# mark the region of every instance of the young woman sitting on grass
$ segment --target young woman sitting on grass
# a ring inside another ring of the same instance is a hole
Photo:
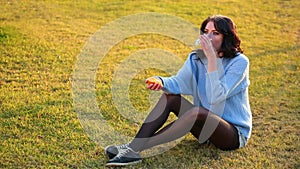
[[[208,141],[223,150],[234,150],[245,146],[249,139],[251,134],[252,124],[252,117],[250,108],[248,95],[249,77],[249,61],[240,47],[240,40],[236,32],[235,26],[232,20],[225,16],[217,15],[206,18],[201,25],[199,38],[202,48],[201,50],[192,51],[189,55],[185,63],[175,76],[167,77],[163,77],[157,76],[146,79],[147,88],[151,90],[164,90],[163,94],[154,108],[149,114],[140,128],[134,139],[129,143],[116,146],[109,146],[104,149],[109,158],[106,166],[119,166],[137,163],[141,161],[140,152],[149,148],[175,140],[191,132],[200,142]],[[179,118],[162,128],[168,117],[171,111]],[[180,95],[193,95],[193,104]]]

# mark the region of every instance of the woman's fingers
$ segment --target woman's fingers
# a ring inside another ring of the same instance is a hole
[[[210,58],[208,57],[216,57],[216,52],[214,48],[212,43],[211,38],[205,35],[201,35],[200,37],[201,41],[201,45],[204,52],[206,56],[206,57]]]
[[[147,84],[147,88],[153,90],[161,90],[162,86],[158,84]]]
[[[161,80],[157,78],[153,77],[151,77],[145,80],[145,81],[147,85],[147,88],[153,90],[161,90],[163,86]]]
[[[201,42],[201,46],[206,49],[208,49],[209,46],[212,46],[211,39],[210,37],[209,39],[209,37],[205,35],[201,35],[200,38]]]

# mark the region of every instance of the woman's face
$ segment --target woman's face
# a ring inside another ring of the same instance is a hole
[[[211,21],[209,22],[208,22],[205,28],[203,33],[211,39],[212,44],[216,51],[219,51],[221,47],[223,40],[223,34],[222,34],[216,30],[213,22]]]

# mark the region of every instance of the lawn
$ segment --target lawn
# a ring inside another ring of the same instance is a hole
[[[82,53],[93,35],[106,26],[128,16],[144,14],[149,12],[177,17],[192,24],[196,27],[208,16],[215,14],[227,15],[235,21],[245,54],[250,60],[250,78],[251,84],[249,90],[253,119],[253,131],[248,145],[244,148],[234,151],[220,151],[212,145],[199,145],[191,135],[186,136],[173,148],[161,154],[146,158],[139,164],[131,168],[300,168],[300,91],[299,87],[300,83],[300,1],[292,0],[257,1],[251,0],[240,1],[236,0],[206,1],[181,0],[175,1],[123,1],[119,0],[85,1],[34,1],[0,0],[0,158],[0,168],[103,168],[107,160],[103,152],[104,145],[114,141],[105,137],[100,138],[86,130],[88,124],[82,121],[82,116],[77,110],[78,100],[75,99],[74,83],[78,62]],[[169,75],[175,70],[161,70],[149,67],[136,72],[128,81],[123,71],[124,79],[119,78],[121,85],[115,85],[116,72],[123,70],[119,67],[128,67],[129,59],[148,49],[160,49],[184,60],[192,49],[177,39],[161,34],[145,32],[124,38],[110,48],[95,70],[93,90],[100,113],[93,112],[95,116],[105,119],[107,125],[115,131],[121,132],[132,138],[142,122],[139,117],[144,117],[160,93],[146,90],[144,82],[145,78],[156,75]],[[115,104],[116,99],[128,96],[132,106]],[[123,113],[129,113],[133,107],[136,111],[136,119],[124,118]],[[134,65],[149,65],[147,61],[131,60]],[[114,27],[117,36],[119,30],[127,30],[127,27]],[[124,86],[128,93],[122,93]]]

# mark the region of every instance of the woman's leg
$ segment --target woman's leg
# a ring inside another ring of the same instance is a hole
[[[188,101],[179,95],[170,94],[166,94],[164,93],[161,97],[156,105],[146,118],[135,137],[130,144],[130,147],[134,150],[139,151],[143,149],[143,147],[148,140],[163,126],[169,116],[170,112],[174,112],[175,113],[177,117],[186,112],[194,106]]]
[[[152,147],[158,145],[172,141],[177,139],[185,135],[192,130],[194,130],[194,135],[199,136],[206,121],[209,117],[209,122],[213,124],[217,124],[209,139],[215,146],[223,150],[231,150],[235,149],[239,147],[239,140],[237,131],[234,126],[233,126],[218,116],[201,107],[194,107],[189,110],[183,114],[176,120],[162,129],[151,137],[146,140],[139,140],[142,142],[138,143],[144,145],[139,147],[139,149],[133,149],[137,151],[141,151]],[[207,131],[202,131],[205,132]]]
[[[200,107],[197,114],[197,119],[192,129],[195,137],[200,140],[204,140],[199,138],[202,136],[199,134],[203,134],[206,135],[211,133],[208,140],[212,143],[217,147],[223,150],[233,150],[239,148],[239,137],[237,129],[234,126],[215,114],[210,112],[206,109]],[[205,121],[202,120],[205,119]]]
[[[193,107],[193,105],[179,95],[173,95],[163,94],[159,101],[155,107],[150,113],[141,127],[135,138],[129,145],[133,150],[137,151],[141,151],[150,148],[154,146],[172,141],[177,139],[185,135],[190,132],[198,139],[205,123],[208,117],[210,124],[218,124],[212,127],[214,131],[212,133],[209,139],[215,146],[219,148],[224,150],[228,150],[235,149],[239,147],[239,142],[237,130],[236,131],[235,127],[216,115],[201,107]],[[179,118],[176,120],[159,131],[158,131],[166,121],[170,113],[170,112],[174,112]]]
[[[219,123],[217,127],[209,139],[215,146],[223,150],[233,150],[239,148],[239,137],[237,129],[231,124],[224,120],[218,116],[214,114],[210,113],[213,119],[217,121],[219,121]]]

